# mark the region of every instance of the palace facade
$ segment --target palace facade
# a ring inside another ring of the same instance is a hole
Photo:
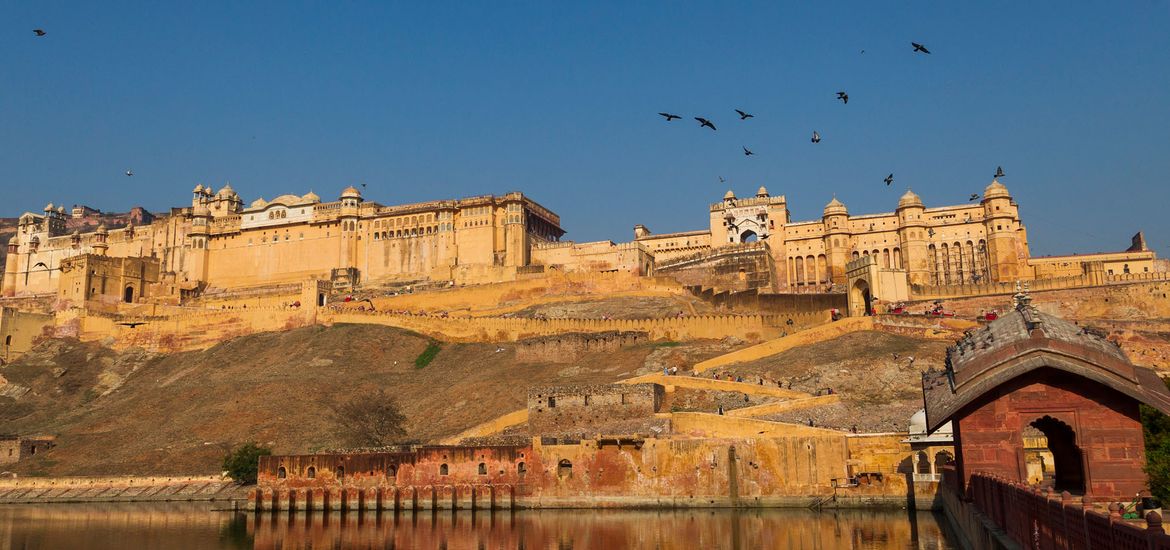
[[[739,198],[729,189],[722,201],[709,205],[709,228],[694,231],[654,235],[643,225],[635,226],[634,237],[654,256],[657,266],[752,242],[765,242],[774,267],[775,288],[781,291],[829,291],[832,285],[844,285],[847,281],[847,263],[871,255],[878,269],[904,273],[908,285],[927,286],[976,284],[1081,275],[1086,262],[1102,262],[1109,273],[1147,273],[1161,268],[1139,234],[1134,240],[1134,246],[1123,252],[1033,259],[1029,254],[1027,232],[1021,219],[1018,206],[1004,185],[993,180],[977,203],[927,208],[917,194],[909,190],[900,198],[893,212],[851,215],[845,204],[834,197],[825,207],[820,220],[792,222],[784,195],[773,196],[762,186],[753,197]]]
[[[519,192],[392,206],[365,201],[357,188],[347,186],[336,201],[324,202],[314,193],[255,200],[246,206],[229,184],[217,191],[201,185],[194,188],[191,206],[172,209],[143,227],[100,228],[88,233],[66,232],[66,209],[49,204],[41,214],[26,213],[19,218],[16,236],[9,240],[1,295],[6,296],[61,294],[62,298],[86,300],[109,295],[130,303],[148,295],[179,297],[209,288],[236,288],[324,279],[345,287],[359,282],[441,280],[480,282],[506,280],[530,262],[532,248],[539,243],[555,242],[564,234],[558,216]],[[79,261],[82,256],[143,259],[147,262]]]

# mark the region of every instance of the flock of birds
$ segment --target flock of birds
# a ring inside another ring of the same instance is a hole
[[[694,119],[699,123],[700,128],[708,128],[713,131],[718,131],[715,125],[710,119],[695,115]],[[915,42],[911,42],[914,53],[930,54],[930,50],[922,44]],[[658,112],[660,116],[664,117],[667,122],[684,118],[679,115],[666,112]],[[756,116],[740,109],[735,109],[741,122],[755,117]],[[835,97],[847,106],[850,97],[846,91],[838,91]],[[815,129],[812,133],[810,141],[814,144],[820,143],[822,137]],[[883,179],[887,187],[892,185],[895,175],[891,173]],[[742,146],[743,154],[748,157],[757,154],[746,146]],[[40,37],[46,36],[47,32],[39,28],[33,30],[35,36]],[[1000,178],[1004,177],[1003,167],[997,167],[995,178]],[[971,194],[968,201],[974,201],[979,198],[980,194]],[[133,171],[128,169],[124,172],[127,177],[134,176]],[[724,178],[720,177],[720,183],[725,182]]]
[[[710,119],[695,115],[694,119],[699,123],[700,128],[708,128],[713,131],[718,131],[715,125]],[[911,41],[912,53],[931,54],[930,50],[922,44]],[[658,112],[660,116],[664,117],[666,122],[670,122],[684,118],[679,115],[667,112]],[[843,90],[836,93],[836,99],[847,105],[849,101],[849,94]],[[741,121],[745,121],[756,116],[739,109],[734,109]],[[810,141],[814,144],[820,143],[821,137],[818,131],[813,130]],[[887,187],[892,185],[894,181],[894,174],[890,173],[882,180]],[[746,146],[742,146],[743,154],[748,157],[757,154]],[[1004,177],[1003,167],[997,167],[995,179]],[[974,201],[980,198],[980,194],[971,194],[968,201]],[[720,175],[719,179],[721,183],[726,182]],[[860,53],[866,53],[862,49]]]

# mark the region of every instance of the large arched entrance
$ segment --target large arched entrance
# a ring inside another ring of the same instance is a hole
[[[1075,431],[1068,424],[1047,415],[1030,423],[1029,426],[1042,433],[1046,441],[1047,450],[1051,453],[1052,461],[1051,467],[1052,471],[1051,477],[1053,489],[1057,491],[1067,491],[1074,494],[1085,494],[1085,481],[1084,468],[1081,450],[1077,444]]]
[[[758,242],[758,236],[753,230],[748,230],[741,233],[740,238],[740,243]]]
[[[872,299],[868,282],[863,279],[858,279],[853,284],[850,290],[849,298],[850,316],[860,316],[869,315],[872,310]]]
[[[134,288],[131,286],[127,286],[124,291],[124,297],[123,295],[124,302],[129,303],[133,303],[134,299]]]

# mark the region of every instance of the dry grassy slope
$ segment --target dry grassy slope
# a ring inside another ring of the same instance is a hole
[[[862,431],[882,431],[905,430],[911,415],[923,406],[919,373],[929,366],[942,367],[949,341],[919,339],[873,331],[851,333],[832,340],[793,349],[759,360],[725,367],[715,370],[744,376],[748,381],[755,382],[760,374],[770,379],[793,384],[791,388],[812,393],[819,389],[831,388],[842,397],[840,403],[771,416],[766,419],[805,423],[811,417],[818,426],[848,429],[855,425]],[[912,367],[908,363],[911,356],[916,359]]]
[[[60,475],[93,475],[143,473],[206,473],[218,471],[220,458],[230,445],[251,439],[273,445],[277,453],[297,453],[343,445],[333,432],[328,407],[362,390],[383,387],[396,394],[407,416],[409,437],[425,441],[451,434],[524,406],[529,384],[606,383],[668,363],[673,355],[694,361],[727,351],[729,345],[708,342],[668,349],[650,345],[628,348],[612,354],[584,356],[574,364],[516,364],[511,346],[497,354],[495,344],[446,344],[430,366],[416,370],[414,360],[427,346],[426,338],[399,329],[368,325],[339,325],[246,336],[201,352],[155,356],[132,350],[119,354],[93,344],[59,340],[48,343],[0,372],[11,383],[32,389],[17,400],[0,396],[0,432],[56,434],[60,445],[50,453],[15,465],[15,472]]]

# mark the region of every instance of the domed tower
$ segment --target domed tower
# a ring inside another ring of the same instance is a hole
[[[831,279],[834,284],[843,284],[847,283],[845,267],[849,259],[849,249],[850,233],[848,220],[849,216],[846,206],[835,197],[824,207],[822,218],[824,229],[824,247],[827,252],[828,263]]]
[[[994,179],[985,189],[982,202],[986,236],[986,259],[991,280],[995,282],[1010,282],[1014,280],[1032,278],[1025,268],[1028,255],[1025,230],[1019,219],[1018,208],[1005,186]]]
[[[339,267],[346,268],[353,267],[357,252],[357,241],[361,203],[363,199],[359,190],[352,186],[348,186],[342,192],[339,199],[341,204],[339,217],[341,232],[341,263]]]
[[[59,209],[50,203],[44,208],[43,231],[47,232],[50,237],[64,234],[66,230],[66,223],[63,209]]]
[[[186,272],[189,280],[202,281],[207,280],[207,271],[210,237],[211,214],[206,204],[198,204],[193,211],[191,221],[191,226],[188,236],[187,267]]]
[[[100,256],[106,256],[108,249],[108,230],[104,224],[100,224],[95,233],[95,241],[93,245],[94,253]]]
[[[2,285],[0,285],[0,296],[10,297],[15,295],[17,280],[17,271],[20,264],[19,247],[18,235],[14,235],[7,243],[7,254],[5,260],[5,264]]]
[[[907,272],[909,283],[919,285],[927,285],[931,283],[928,229],[924,213],[925,207],[920,197],[908,188],[906,193],[900,198],[896,210],[899,226],[898,230],[900,245],[901,265]]]

